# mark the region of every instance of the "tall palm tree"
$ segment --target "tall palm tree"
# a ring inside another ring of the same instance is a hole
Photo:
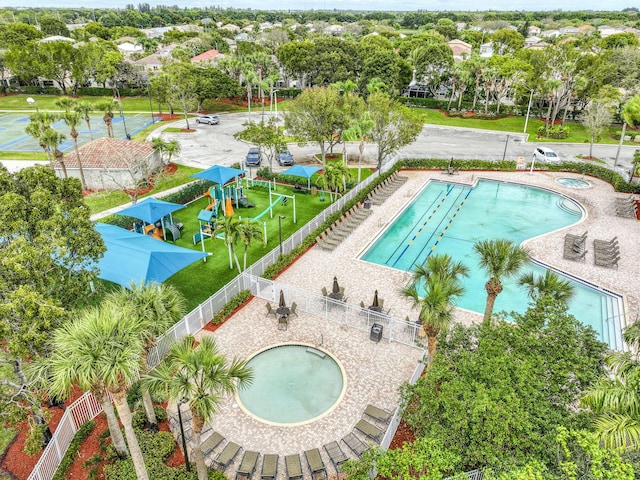
[[[104,112],[103,118],[107,131],[108,137],[114,137],[113,130],[114,106],[114,102],[110,101],[104,101],[94,105],[96,109]]]
[[[474,245],[474,249],[480,257],[480,266],[486,270],[490,277],[484,286],[487,293],[487,298],[483,320],[486,323],[490,323],[492,313],[496,298],[503,291],[502,280],[516,276],[520,270],[529,259],[529,253],[524,247],[518,246],[508,239],[497,239],[492,240],[479,241]]]
[[[222,218],[224,219],[217,221],[216,228],[213,234],[215,239],[221,233],[224,237],[224,241],[228,248],[230,264],[230,269],[233,269],[233,263],[234,259],[239,273],[242,272],[236,252],[235,247],[240,238],[240,221],[234,216],[226,216]]]
[[[186,400],[192,413],[192,441],[194,457],[199,480],[207,480],[207,469],[201,447],[201,435],[203,426],[213,418],[224,395],[233,395],[238,389],[250,385],[253,379],[253,374],[244,361],[234,359],[230,362],[219,350],[212,337],[204,337],[196,348],[194,336],[187,336],[179,342],[173,344],[167,357],[154,371],[144,377],[143,381],[152,392],[166,395],[172,401]]]
[[[30,121],[25,130],[26,133],[36,139],[47,156],[47,158],[50,162],[54,162],[50,150],[43,140],[45,134],[54,122],[58,120],[58,115],[48,112],[40,112],[29,115]]]
[[[77,111],[73,110],[76,104],[76,101],[67,97],[62,97],[55,100],[55,105],[65,110],[61,117],[65,123],[70,129],[70,134],[73,140],[74,148],[77,158],[80,177],[83,189],[87,189],[87,186],[82,165],[82,161],[78,147],[78,138],[79,134],[76,128],[80,125],[81,119],[81,115]]]
[[[260,224],[250,222],[248,218],[239,223],[239,236],[244,245],[243,262],[243,270],[246,270],[247,266],[247,253],[253,240],[259,240],[263,245],[265,244],[263,231]]]
[[[428,257],[424,265],[414,265],[412,281],[400,291],[401,295],[412,300],[412,306],[419,309],[419,320],[427,336],[429,359],[432,359],[436,351],[437,339],[440,332],[447,330],[451,322],[455,299],[463,293],[464,289],[459,278],[468,275],[468,268],[460,262],[454,262],[447,254],[441,255],[436,254]]]
[[[91,122],[90,113],[94,112],[94,107],[92,103],[85,101],[79,101],[73,106],[73,110],[79,113],[83,118],[87,125],[87,126],[91,140],[94,140],[93,135],[91,127]]]
[[[53,158],[60,163],[63,173],[64,179],[68,178],[66,167],[64,160],[64,154],[60,151],[58,147],[66,138],[66,136],[60,133],[51,127],[43,129],[41,141],[46,147],[49,152],[53,152]]]
[[[106,394],[110,393],[124,429],[126,439],[138,480],[149,480],[137,438],[133,429],[131,412],[126,397],[130,384],[137,379],[140,353],[143,347],[134,315],[130,309],[107,302],[97,307],[84,310],[76,320],[68,323],[54,333],[53,354],[48,360],[50,371],[49,391],[55,396],[67,394],[76,383],[82,388],[98,392],[106,414],[110,409],[105,400]],[[108,417],[110,430],[116,448],[121,454],[123,450],[122,443],[117,437],[119,430],[116,420]]]
[[[606,357],[605,361],[611,370],[611,374],[601,378],[581,399],[583,404],[591,408],[596,414],[595,429],[605,447],[610,448],[624,447],[634,451],[640,449],[640,358],[638,354],[640,345],[640,325],[637,321],[623,332],[623,337],[631,351],[613,353]]]
[[[571,299],[575,292],[573,285],[567,280],[561,280],[557,274],[549,270],[547,270],[544,276],[537,276],[532,272],[528,272],[524,274],[519,278],[518,282],[522,287],[526,288],[530,297],[535,300],[545,296],[567,304]]]
[[[344,161],[344,163],[340,162],[341,163],[335,163],[332,168],[336,178],[336,182],[335,186],[338,193],[346,191],[347,187],[347,182],[353,179],[351,170],[348,167]]]
[[[345,141],[360,141],[359,147],[358,170],[357,182],[360,183],[361,179],[361,166],[364,152],[365,140],[375,123],[371,118],[368,110],[365,110],[362,115],[347,128],[342,133]]]
[[[140,376],[149,372],[148,359],[149,352],[156,344],[158,338],[185,315],[186,308],[185,299],[173,286],[151,282],[138,285],[133,281],[128,289],[122,287],[112,292],[105,298],[105,302],[112,302],[116,308],[130,309],[134,320],[138,327],[138,334],[143,346],[140,356]],[[146,388],[142,388],[142,399],[149,425],[153,429],[157,429],[157,421],[151,396]]]

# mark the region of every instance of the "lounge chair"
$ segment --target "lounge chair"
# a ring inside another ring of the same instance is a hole
[[[292,314],[298,317],[298,315],[296,311],[297,307],[296,301],[291,304],[290,311],[290,315]]]
[[[236,474],[236,480],[248,480],[252,477],[255,470],[259,454],[258,452],[250,451],[245,451],[239,467]]]
[[[214,464],[223,471],[227,468],[241,449],[240,445],[233,442],[229,442],[224,448],[217,456],[214,460]]]
[[[224,439],[222,435],[217,432],[213,432],[213,434],[206,439],[201,445],[201,449],[205,457],[215,449]]]
[[[605,246],[610,246],[617,245],[618,241],[617,236],[615,236],[610,240],[604,240],[594,239],[594,247]]]
[[[595,265],[600,266],[612,268],[613,267],[618,267],[618,263],[620,259],[620,255],[616,255],[616,256],[610,258],[596,257],[595,260]]]
[[[319,236],[317,237],[316,238],[316,243],[322,248],[328,250],[333,250],[337,247],[337,243],[330,243],[325,240]]]
[[[317,447],[313,449],[304,452],[305,457],[313,478],[315,480],[327,480],[327,474],[325,465],[321,457],[320,451]]]
[[[357,430],[368,437],[377,442],[379,442],[383,434],[383,430],[372,424],[363,419],[361,419],[356,423],[355,428]]]
[[[386,423],[390,421],[390,420],[393,415],[393,413],[370,404],[364,409],[364,414],[369,416],[375,419]]]
[[[276,312],[272,307],[270,303],[266,303],[265,307],[266,305],[267,312],[266,316],[270,315],[277,316]]]
[[[360,458],[365,451],[369,449],[369,447],[353,433],[351,432],[341,439],[349,448],[352,451]]]
[[[340,470],[340,465],[349,459],[341,448],[338,442],[334,441],[323,446],[336,470],[339,474]]]
[[[299,455],[297,454],[285,456],[285,461],[287,477],[290,480],[301,479],[303,478],[302,467]]]
[[[261,480],[275,480],[277,475],[279,456],[276,454],[263,454],[263,460],[261,472],[260,476]]]

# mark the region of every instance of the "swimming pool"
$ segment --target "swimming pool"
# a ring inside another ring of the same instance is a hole
[[[480,180],[475,187],[432,180],[397,217],[361,256],[363,260],[409,272],[416,263],[424,263],[428,255],[434,253],[447,254],[466,265],[470,271],[469,277],[464,279],[465,292],[457,301],[456,306],[480,313],[484,311],[486,299],[485,284],[487,280],[485,271],[480,267],[473,246],[477,241],[501,238],[508,238],[519,244],[525,240],[574,224],[582,218],[582,208],[571,199],[544,189],[490,180]],[[574,285],[576,293],[568,309],[578,320],[593,327],[603,341],[616,349],[621,343],[619,328],[619,298],[565,275]],[[512,281],[504,281],[504,290],[497,298],[493,311],[524,312],[529,302],[526,291]],[[531,263],[527,268],[538,273],[546,271],[543,266]]]
[[[267,348],[257,353],[248,362],[248,366],[253,370],[254,380],[249,387],[238,392],[238,398],[243,409],[256,418],[267,423],[292,426],[310,422],[327,413],[343,396],[346,384],[343,370],[336,359],[326,351],[312,346],[296,344],[285,344]]]

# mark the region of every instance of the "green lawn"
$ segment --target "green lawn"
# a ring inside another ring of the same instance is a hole
[[[85,200],[90,209],[91,213],[93,214],[124,204],[131,201],[128,195],[120,190],[111,191],[97,192],[85,197]],[[189,176],[202,170],[198,168],[181,165],[177,165],[178,169],[174,174],[163,176],[155,185],[153,190],[146,194],[141,196],[141,198],[148,196],[154,196],[163,191],[168,189],[194,181],[195,179]]]

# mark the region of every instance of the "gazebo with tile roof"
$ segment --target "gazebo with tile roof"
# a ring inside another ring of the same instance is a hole
[[[145,173],[161,165],[161,159],[159,153],[153,150],[152,143],[106,137],[91,141],[78,149],[87,186],[90,190],[134,188],[134,180],[140,180]],[[68,177],[80,178],[78,156],[74,149],[64,154],[64,161]],[[61,165],[55,161],[54,168],[58,176],[63,176]]]

